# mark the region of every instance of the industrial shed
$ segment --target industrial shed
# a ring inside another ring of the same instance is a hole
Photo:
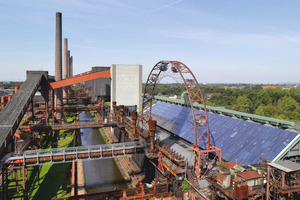
[[[254,164],[258,164],[265,160],[275,161],[284,159],[299,160],[299,143],[300,137],[297,132],[278,128],[268,125],[264,125],[257,123],[213,113],[208,113],[209,126],[210,130],[210,139],[212,144],[222,149],[222,157],[228,161],[235,161],[244,165]],[[194,143],[194,137],[191,108],[186,107],[163,102],[159,102],[152,106],[152,117],[157,120],[158,125],[164,129],[186,140],[191,143]],[[199,113],[204,111],[195,110]]]

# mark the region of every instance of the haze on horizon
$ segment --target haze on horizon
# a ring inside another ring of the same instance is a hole
[[[295,0],[288,1],[261,1],[257,0],[249,1],[227,0],[206,1],[180,0],[129,0],[61,0],[29,1],[14,0],[14,1],[0,1],[0,49],[1,81],[25,81],[26,70],[46,70],[54,76],[55,24],[55,12],[62,12],[63,26],[63,38],[69,38],[69,48],[74,58],[74,75],[90,70],[92,66],[109,66],[113,64],[143,64],[143,82],[145,82],[150,71],[155,64],[161,60],[179,60],[188,66],[196,76],[199,83],[299,83],[300,69],[299,65],[300,43],[299,13],[300,2]]]

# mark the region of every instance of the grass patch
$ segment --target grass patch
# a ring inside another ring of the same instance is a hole
[[[71,174],[70,172],[72,167],[71,163],[64,163],[62,164],[50,164],[39,166],[40,170],[40,184],[38,184],[37,175],[35,176],[29,191],[28,190],[29,199],[50,199],[54,197],[62,197],[67,195],[68,197],[71,193]]]
[[[111,102],[105,102],[105,104],[108,104],[106,105],[111,106]]]
[[[63,163],[61,164],[49,164],[38,166],[28,167],[28,180],[27,178],[28,198],[31,199],[50,199],[56,197],[71,196],[71,171],[72,163]],[[54,132],[56,137],[52,138],[52,132],[47,133],[49,134],[47,139],[44,138],[41,145],[43,149],[52,148],[62,148],[69,147],[73,146],[73,130],[62,130]],[[17,197],[16,188],[10,188],[8,192],[10,197]],[[67,123],[72,123],[75,119],[71,116],[67,116]],[[22,175],[20,169],[18,172],[18,178],[21,179]],[[76,131],[76,135],[80,137],[79,131]],[[14,173],[9,175],[10,178],[14,177]],[[39,184],[38,181],[38,171],[40,172],[39,179]],[[49,119],[50,124],[52,124],[52,118]],[[20,195],[22,195],[23,190],[20,190]],[[1,195],[2,193],[2,187],[0,187]],[[8,185],[13,185],[16,183],[11,183]],[[21,180],[18,184],[22,184]],[[15,199],[21,199],[20,197]],[[2,198],[2,194],[0,198]]]
[[[37,177],[37,172],[35,177],[33,179],[30,189],[28,193],[29,195],[29,199],[50,199],[53,197],[58,197],[69,196],[71,193],[71,171],[72,163],[64,163],[60,164],[50,164],[39,166],[40,174],[40,184],[38,184]],[[73,146],[73,130],[63,130],[59,131],[56,131],[55,135],[57,139],[57,141],[54,140],[48,148],[64,148]]]
[[[73,145],[72,141],[73,143],[73,138],[66,138],[68,139],[59,140],[58,143],[58,147],[60,148],[64,148],[68,147],[73,146],[72,143]]]
[[[100,133],[104,140],[106,144],[110,144],[108,137],[107,137],[102,128],[99,128]]]

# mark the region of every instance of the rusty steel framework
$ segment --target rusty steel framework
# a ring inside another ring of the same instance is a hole
[[[63,106],[59,110],[54,103],[54,89],[70,85],[79,82],[110,76],[109,70],[99,73],[91,73],[89,72],[60,81],[49,83],[48,87],[43,88],[49,97],[45,102],[42,111],[39,103],[39,109],[34,109],[33,103],[26,105],[26,109],[31,115],[23,124],[15,134],[14,137],[24,138],[24,145],[27,140],[30,142],[22,149],[24,150],[30,145],[34,145],[35,137],[34,130],[47,132],[51,129],[54,136],[54,130],[82,128],[85,127],[104,126],[124,128],[130,135],[131,141],[136,141],[142,138],[151,144],[147,153],[155,155],[158,151],[158,170],[163,173],[167,171],[171,173],[175,178],[179,174],[182,178],[185,171],[186,163],[183,157],[171,149],[167,146],[162,144],[159,140],[154,141],[156,129],[156,121],[151,119],[151,110],[155,87],[160,80],[166,77],[170,77],[182,83],[187,92],[193,119],[194,129],[190,134],[194,134],[195,140],[194,144],[191,148],[195,154],[194,171],[198,179],[202,179],[218,157],[221,161],[221,150],[210,143],[209,127],[204,99],[197,81],[195,77],[188,67],[182,63],[177,61],[160,61],[153,68],[148,78],[145,88],[142,110],[143,110],[141,117],[137,117],[137,112],[133,112],[131,121],[124,116],[124,106],[120,105],[117,111],[116,102],[113,102],[113,114],[105,106],[104,101],[98,103],[96,106],[68,108]],[[55,112],[63,111],[76,112],[81,110],[92,110],[99,111],[99,116],[95,115],[99,123],[87,124],[64,124],[63,120],[55,120]],[[204,104],[204,113],[195,113],[193,103],[196,102]],[[88,98],[84,91],[75,91],[73,100],[83,98]],[[60,123],[49,125],[49,119],[52,115],[53,121]],[[146,129],[137,124],[141,118],[144,126],[146,124]],[[76,160],[79,157],[72,155],[68,161]],[[104,110],[113,115],[111,116],[103,116]],[[23,137],[27,133],[32,133],[32,137]],[[64,161],[69,156],[59,155]],[[41,159],[37,158],[34,162],[40,163]],[[204,149],[199,148],[203,143],[206,148]],[[3,191],[7,191],[6,185],[4,184]],[[149,108],[149,114],[143,113]],[[25,166],[21,163],[17,163],[20,167]],[[87,157],[91,156],[88,150]],[[72,95],[66,97],[70,99]],[[6,174],[3,170],[2,175]],[[50,160],[54,159],[51,156]]]
[[[266,196],[266,200],[277,199],[284,200],[282,199],[287,199],[291,200],[298,199],[300,198],[300,170],[290,171],[291,170],[285,171],[285,169],[281,167],[276,167],[269,163],[267,167],[267,177]]]
[[[191,148],[195,154],[194,170],[198,179],[202,179],[211,167],[218,157],[221,162],[221,149],[211,144],[210,139],[209,130],[209,126],[205,104],[203,96],[198,83],[194,75],[188,67],[184,64],[178,61],[164,61],[159,62],[154,66],[149,75],[144,89],[141,120],[143,120],[143,125],[147,125],[150,120],[152,119],[151,114],[151,109],[153,101],[156,84],[160,82],[163,78],[168,77],[172,78],[179,83],[182,82],[187,92],[191,110],[192,111],[194,130],[194,137],[195,139],[194,144]],[[204,113],[195,113],[194,106],[195,101],[196,102],[204,105]],[[202,149],[198,146],[202,143],[206,144],[205,145],[206,149]],[[210,159],[210,155],[214,155],[212,159]],[[145,113],[148,109],[149,113]],[[149,127],[143,126],[147,129]],[[202,164],[205,163],[205,166]]]

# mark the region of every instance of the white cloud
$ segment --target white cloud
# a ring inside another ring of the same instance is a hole
[[[149,12],[150,13],[151,13],[164,9],[171,7],[183,1],[184,0],[179,0],[175,1],[171,3],[169,3],[154,9]]]
[[[165,36],[165,37],[181,39],[188,40],[192,40],[206,42],[219,44],[226,45],[238,45],[259,46],[263,46],[270,45],[272,46],[280,43],[293,44],[300,44],[300,38],[299,36],[284,34],[271,34],[249,33],[225,32],[219,31],[200,29],[186,29],[184,30],[160,30],[156,31],[155,30],[156,34],[161,34]]]

